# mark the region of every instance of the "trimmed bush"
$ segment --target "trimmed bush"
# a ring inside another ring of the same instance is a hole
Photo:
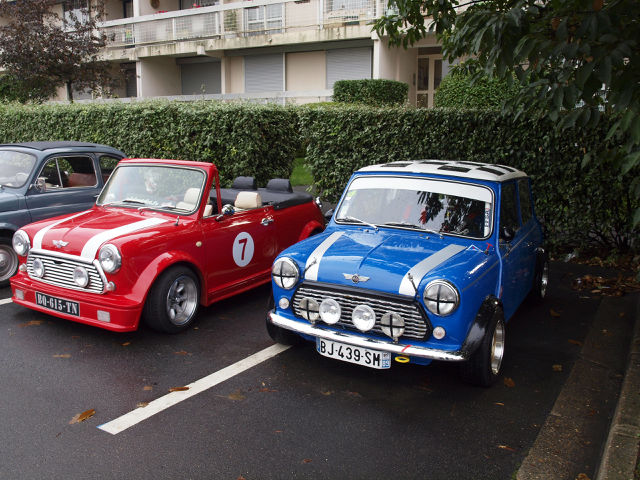
[[[132,104],[116,103],[24,106],[12,105],[0,107],[0,143],[45,140],[74,140],[107,144],[122,150],[130,157],[167,158],[212,162],[218,167],[223,184],[228,185],[237,175],[254,175],[260,185],[265,185],[269,178],[280,177],[288,178],[291,172],[294,155],[300,144],[296,110],[273,105],[227,104],[207,102],[179,103],[175,102],[141,102]]]
[[[454,72],[444,78],[434,95],[434,106],[438,108],[481,109],[495,109],[500,108],[505,100],[509,100],[519,93],[519,88],[515,83],[510,85],[505,81],[490,77],[483,77],[472,84],[470,75],[459,72]]]
[[[333,94],[333,102],[358,103],[375,106],[394,105],[402,105],[406,103],[408,98],[408,84],[396,81],[379,79],[365,79],[361,80],[341,80],[334,83]]]
[[[593,159],[585,168],[581,167],[584,151],[599,147],[604,151],[607,126],[605,121],[596,130],[574,129],[558,133],[551,124],[541,120],[526,118],[514,121],[494,111],[465,111],[352,106],[343,108],[301,108],[300,123],[303,137],[308,141],[307,160],[319,192],[330,201],[337,201],[353,171],[370,164],[412,159],[458,159],[511,165],[528,173],[533,180],[536,211],[546,228],[547,239],[556,252],[593,245],[623,251],[631,247],[639,232],[631,226],[632,213],[638,205],[629,195],[629,182],[640,173],[637,168],[622,179],[613,159]]]

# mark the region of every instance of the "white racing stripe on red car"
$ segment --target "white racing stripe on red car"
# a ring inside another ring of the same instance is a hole
[[[342,236],[344,232],[334,232],[321,243],[311,254],[308,258],[306,264],[304,278],[311,281],[317,281],[320,261],[327,250]]]
[[[149,218],[144,220],[125,225],[109,230],[103,232],[92,237],[84,246],[81,253],[81,257],[91,260],[94,259],[98,250],[102,244],[120,236],[131,233],[135,231],[167,222],[169,220],[158,218]]]
[[[417,264],[412,267],[402,279],[399,289],[399,294],[403,295],[414,296],[416,293],[416,289],[422,279],[427,273],[466,248],[462,246],[452,244],[434,253]],[[413,281],[409,278],[410,274]]]
[[[36,233],[33,240],[33,248],[38,249],[42,248],[42,241],[46,233],[52,228],[66,221],[76,218],[89,212],[89,210],[87,210],[68,217],[66,217],[51,224],[43,228]]]

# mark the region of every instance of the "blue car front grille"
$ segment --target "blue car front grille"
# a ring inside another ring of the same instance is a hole
[[[310,298],[316,300],[319,304],[323,299],[330,298],[336,300],[341,308],[341,317],[334,327],[355,331],[360,331],[352,324],[351,317],[354,308],[358,305],[367,305],[373,309],[376,315],[376,323],[370,333],[386,337],[379,324],[380,318],[386,313],[390,312],[399,314],[405,321],[405,331],[401,338],[410,338],[423,340],[431,333],[432,327],[421,306],[417,301],[403,297],[363,290],[354,288],[330,286],[325,284],[312,284],[305,281],[295,293],[292,300],[292,307],[296,316],[304,318],[300,303],[303,298]]]

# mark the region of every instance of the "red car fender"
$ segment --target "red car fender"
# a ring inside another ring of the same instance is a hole
[[[315,231],[320,231],[324,230],[324,225],[317,221],[314,220],[309,222],[304,226],[298,239],[298,241],[304,240],[310,236]]]
[[[186,252],[182,251],[171,251],[164,252],[147,265],[139,275],[131,290],[131,295],[136,298],[143,299],[144,303],[153,284],[162,273],[172,266],[178,264],[185,264],[191,268],[198,277],[201,291],[200,302],[205,304],[206,294],[206,287],[204,284],[204,278],[196,260]]]

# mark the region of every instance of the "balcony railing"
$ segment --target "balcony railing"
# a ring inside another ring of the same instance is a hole
[[[168,12],[116,20],[105,22],[101,25],[108,37],[110,47],[121,47],[206,38],[231,38],[335,27],[346,25],[365,25],[375,18],[383,5],[381,0],[261,0],[240,2]]]

